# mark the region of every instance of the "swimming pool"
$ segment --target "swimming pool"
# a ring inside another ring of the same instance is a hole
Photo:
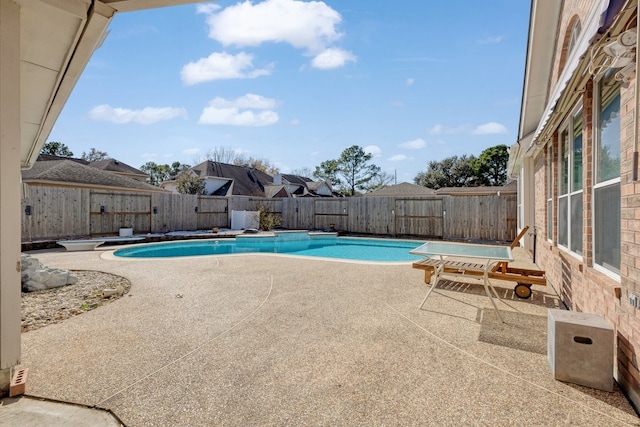
[[[234,239],[199,240],[154,244],[148,244],[115,250],[114,255],[118,257],[131,258],[156,258],[231,254],[254,253],[276,253],[294,255],[364,261],[389,262],[399,262],[421,260],[422,256],[410,254],[409,251],[419,246],[424,242],[404,240],[338,237],[334,234],[323,234],[291,233],[278,233],[274,236],[238,236]]]

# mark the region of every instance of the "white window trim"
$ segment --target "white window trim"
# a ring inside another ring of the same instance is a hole
[[[572,241],[571,230],[571,203],[572,197],[582,193],[583,195],[583,212],[584,210],[584,184],[581,189],[576,191],[572,191],[574,158],[574,141],[575,143],[574,128],[575,124],[574,119],[580,114],[582,114],[582,98],[580,98],[576,105],[560,128],[560,135],[558,147],[558,157],[557,161],[558,165],[557,185],[558,189],[558,201],[563,198],[567,198],[567,242],[570,246]],[[560,155],[560,148],[563,142],[561,139],[564,131],[568,131],[569,141],[567,148],[568,156],[567,160],[568,164],[567,189],[566,194],[560,194],[560,185],[562,185],[562,169],[560,166],[562,159]],[[576,252],[572,251],[569,247],[562,244],[558,241],[557,247],[576,258],[580,261],[584,261],[584,256]],[[584,116],[583,119],[582,128],[584,132]],[[561,219],[558,216],[558,227]],[[584,245],[581,244],[583,252],[584,254]]]
[[[555,181],[553,175],[553,145],[549,144],[547,151],[547,158],[546,165],[548,169],[546,179],[547,183],[545,184],[549,186],[548,191],[551,193],[546,195],[546,203],[545,208],[546,210],[545,215],[548,221],[547,228],[547,241],[553,244],[553,211],[555,206],[554,199],[553,194],[554,196],[554,183]],[[549,216],[549,203],[551,203],[551,216]],[[551,230],[551,233],[548,231]]]
[[[604,74],[598,80],[594,86],[593,101],[593,118],[592,123],[593,129],[592,154],[593,158],[592,165],[592,169],[593,183],[591,191],[591,204],[589,208],[591,211],[591,222],[592,230],[591,241],[593,250],[592,259],[593,269],[621,283],[621,275],[602,266],[596,263],[595,258],[595,235],[596,224],[595,211],[595,195],[596,189],[612,185],[617,183],[621,183],[620,177],[596,183],[598,158],[597,157],[597,148],[599,143],[600,133],[599,125],[600,119],[600,86],[604,77]]]

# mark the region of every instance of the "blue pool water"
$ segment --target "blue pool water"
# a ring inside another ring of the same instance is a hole
[[[116,250],[113,255],[120,257],[139,258],[153,258],[250,253],[263,252],[365,261],[397,262],[420,260],[422,256],[410,254],[409,251],[421,245],[424,242],[402,240],[337,237],[333,235],[310,235],[306,233],[282,233],[275,236],[239,236],[234,239],[202,240],[142,245]]]

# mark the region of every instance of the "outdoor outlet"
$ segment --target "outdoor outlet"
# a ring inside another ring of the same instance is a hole
[[[632,306],[636,308],[640,308],[640,297],[634,294],[630,294],[629,299],[629,301]]]

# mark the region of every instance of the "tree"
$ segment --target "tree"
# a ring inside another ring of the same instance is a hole
[[[159,165],[154,162],[150,161],[140,167],[140,170],[148,175],[146,182],[152,185],[159,186],[163,182],[167,180],[171,179],[171,168],[167,165]]]
[[[49,142],[45,143],[40,152],[40,154],[50,155],[64,157],[73,157],[74,154],[70,150],[65,144],[60,142],[54,141]]]
[[[342,183],[338,175],[338,160],[327,160],[322,162],[318,167],[317,165],[313,174],[314,177],[320,179],[330,182],[333,188],[341,187]]]
[[[372,178],[370,183],[367,187],[367,191],[374,191],[374,190],[386,187],[393,183],[395,179],[394,175],[392,175],[386,172],[381,172]]]
[[[89,152],[87,153],[83,151],[81,158],[89,162],[96,162],[101,160],[108,159],[110,158],[107,152],[97,150],[96,148],[91,148]]]
[[[182,164],[178,161],[176,161],[171,164],[170,169],[170,179],[174,179],[179,175],[187,170],[191,168],[191,166],[187,164]]]
[[[237,159],[239,154],[238,151],[231,148],[218,147],[214,147],[205,156],[206,160],[222,163],[231,164]]]
[[[268,160],[264,159],[260,159],[252,157],[247,157],[240,155],[238,155],[233,164],[240,166],[245,166],[257,169],[267,174],[272,175],[279,173],[279,169],[275,166],[271,164]]]
[[[415,183],[435,190],[445,187],[460,187],[477,186],[477,179],[474,168],[474,164],[477,159],[473,156],[464,155],[461,157],[453,156],[440,161],[430,161],[426,172],[420,172],[414,179]]]
[[[177,183],[177,191],[181,194],[186,194],[199,195],[204,194],[205,188],[203,179],[194,175],[190,173],[183,173],[176,179]]]
[[[484,150],[474,164],[474,171],[477,178],[478,185],[482,185],[495,186],[504,185],[507,179],[507,164],[509,155],[507,146],[503,144],[488,148]]]
[[[162,182],[174,179],[179,175],[190,168],[191,166],[186,164],[182,164],[178,161],[174,162],[170,166],[166,164],[159,165],[154,162],[150,161],[140,167],[140,170],[148,175],[146,182],[152,185],[159,186]]]
[[[340,187],[340,191],[344,194],[350,196],[356,195],[358,191],[367,190],[371,181],[380,173],[380,167],[369,163],[373,155],[365,152],[361,146],[354,145],[344,150],[337,160],[329,160],[322,162],[320,166],[316,167],[314,174],[315,177],[323,179],[329,179],[333,186]]]
[[[289,174],[293,175],[306,178],[310,178],[314,175],[314,171],[311,169],[307,167],[303,167],[301,168],[293,169]]]
[[[205,159],[211,161],[221,163],[232,164],[238,166],[245,166],[254,168],[271,175],[279,173],[279,169],[273,165],[266,159],[256,158],[242,154],[240,150],[235,150],[231,148],[215,147],[206,154]]]

